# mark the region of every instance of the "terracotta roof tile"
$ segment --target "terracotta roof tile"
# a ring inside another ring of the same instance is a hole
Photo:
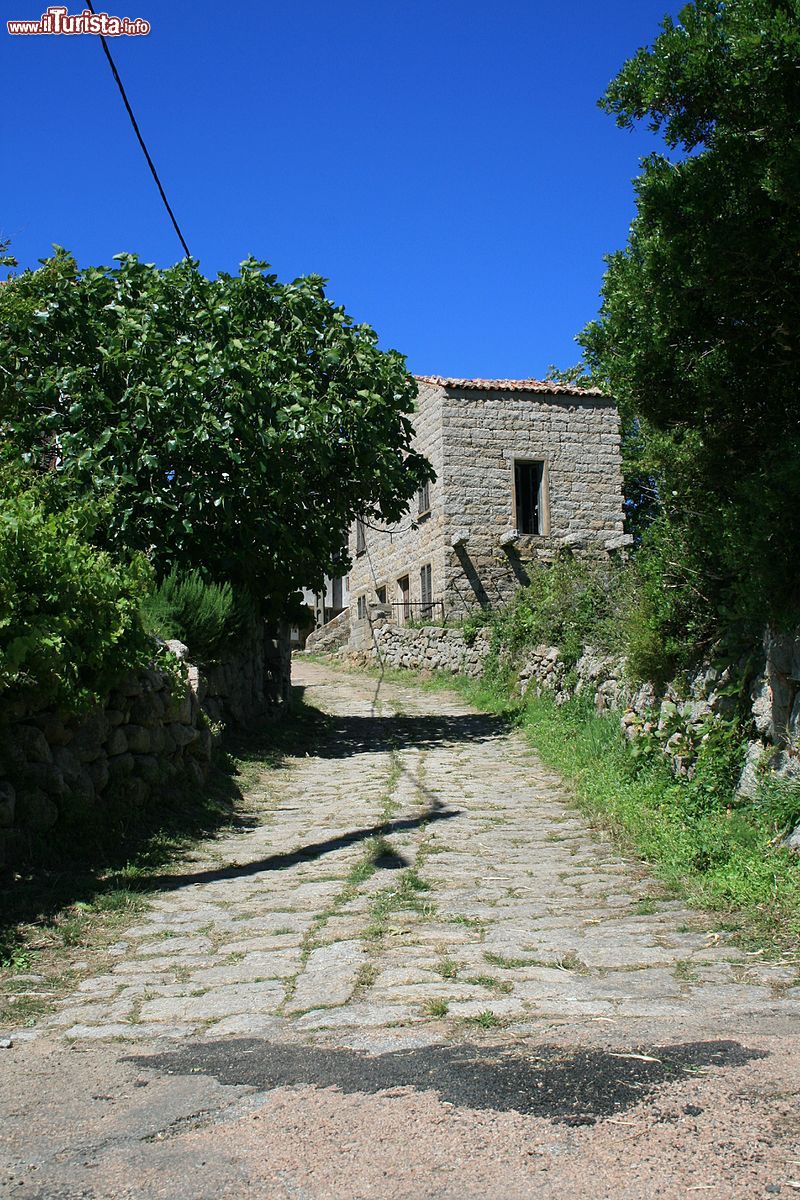
[[[575,385],[531,379],[468,379],[419,375],[414,377],[418,382],[436,385],[455,390],[510,391],[560,394],[582,396],[605,396],[599,388],[583,388]]]

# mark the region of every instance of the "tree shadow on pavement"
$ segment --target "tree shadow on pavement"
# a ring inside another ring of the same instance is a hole
[[[263,873],[283,870],[299,864],[316,860],[327,854],[343,849],[372,838],[384,837],[414,829],[433,822],[452,819],[460,815],[460,810],[445,809],[437,805],[414,817],[392,820],[346,832],[340,835],[312,843],[289,852],[282,852],[248,863],[184,874],[151,876],[145,881],[149,890],[171,891],[189,886],[252,876]],[[387,856],[386,867],[393,865],[387,860],[392,856]]]
[[[508,732],[512,722],[507,717],[475,713],[454,715],[333,716],[328,719],[325,738],[314,749],[319,758],[332,759],[344,758],[363,753],[377,753],[409,748],[428,749],[449,745],[486,742],[499,738]]]

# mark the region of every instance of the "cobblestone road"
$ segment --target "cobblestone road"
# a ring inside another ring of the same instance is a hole
[[[250,826],[207,841],[172,873],[108,958],[103,973],[90,973],[39,1028],[21,1031],[0,1054],[0,1193],[23,1200],[535,1200],[682,1200],[698,1191],[714,1200],[737,1200],[800,1192],[800,1143],[797,963],[762,963],[713,932],[714,919],[666,899],[639,863],[625,860],[575,812],[559,780],[541,768],[522,737],[449,695],[428,693],[302,661],[295,672],[308,702],[330,715],[327,731],[282,768],[260,769],[248,790]]]
[[[171,878],[144,918],[113,948],[114,964],[107,973],[84,981],[48,1024],[71,1039],[305,1034],[337,1030],[339,1043],[370,1045],[369,1030],[460,1023],[466,1018],[543,1027],[552,1022],[646,1018],[715,1023],[729,1016],[800,1013],[795,967],[764,965],[709,932],[709,920],[661,898],[659,884],[621,856],[573,810],[558,778],[544,770],[519,734],[506,731],[497,719],[474,713],[455,696],[404,688],[302,661],[295,674],[308,702],[335,717],[321,751],[261,776],[262,819],[252,830],[209,842],[183,874]]]

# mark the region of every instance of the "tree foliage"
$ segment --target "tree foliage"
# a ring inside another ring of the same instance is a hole
[[[655,560],[661,563],[662,618],[677,636],[690,614],[698,637],[720,625],[796,615],[800,577],[800,426],[798,360],[800,345],[800,5],[797,0],[696,0],[682,9],[677,22],[667,18],[653,46],[639,50],[612,82],[600,104],[624,127],[643,120],[663,135],[670,154],[651,154],[635,182],[637,210],[626,249],[609,256],[600,316],[579,337],[594,381],[618,398],[625,423],[636,434],[629,467],[643,498],[656,503]]]
[[[7,469],[0,472],[0,696],[9,691],[22,696],[34,693],[40,703],[55,701],[71,709],[93,701],[117,676],[132,668],[145,665],[153,654],[152,642],[144,634],[139,616],[142,595],[150,586],[152,572],[142,554],[123,564],[89,543],[94,517],[84,507],[53,504],[53,490],[46,479],[36,486]]]
[[[108,500],[108,518],[98,537],[103,547],[120,555],[143,550],[162,579],[172,570],[202,568],[206,576],[279,604],[296,588],[317,582],[325,571],[342,565],[343,533],[358,513],[396,520],[417,488],[432,475],[429,465],[410,447],[415,386],[399,353],[379,351],[375,333],[329,301],[317,276],[280,284],[263,263],[247,260],[238,273],[207,280],[187,261],[163,271],[130,255],[118,255],[114,266],[82,269],[61,249],[38,270],[21,273],[0,288],[0,456],[42,471],[55,468],[65,494]]]

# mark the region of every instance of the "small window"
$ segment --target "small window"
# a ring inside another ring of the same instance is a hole
[[[424,515],[430,512],[430,484],[426,483],[418,492],[418,515]]]
[[[386,587],[384,586],[376,589],[376,595],[378,603],[382,605],[386,605]]]
[[[531,462],[516,461],[515,466],[515,480],[516,527],[519,534],[538,535],[543,533],[543,493],[544,463],[535,461]]]
[[[407,575],[398,580],[398,589],[400,597],[400,604],[402,620],[407,621],[411,615],[410,584],[409,576]]]
[[[361,555],[365,553],[366,547],[366,528],[363,520],[359,518],[356,522],[356,554]]]
[[[357,600],[357,615],[358,619],[365,619],[367,614],[366,595],[360,595]]]
[[[420,573],[421,616],[429,616],[432,610],[432,575],[431,564],[427,564],[421,568]]]

